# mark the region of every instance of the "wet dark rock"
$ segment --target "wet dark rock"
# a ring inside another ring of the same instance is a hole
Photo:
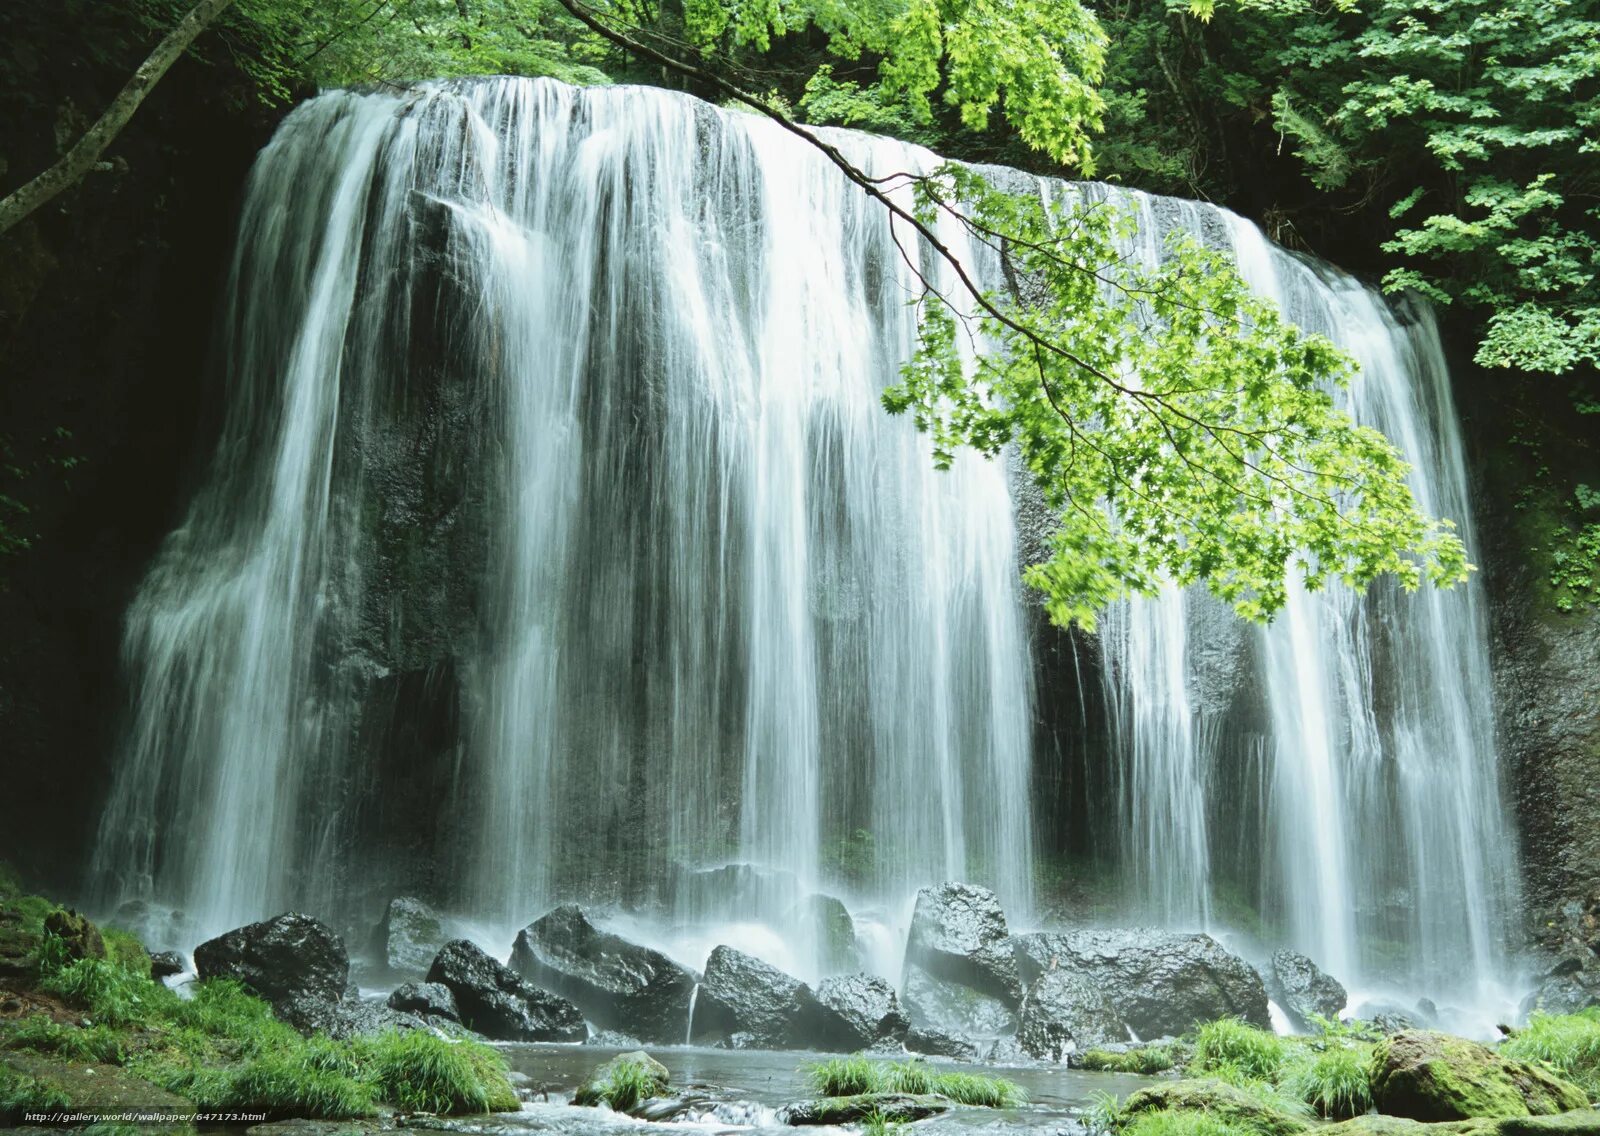
[[[1320,970],[1307,956],[1283,948],[1272,955],[1267,985],[1269,993],[1295,1024],[1304,1029],[1311,1028],[1313,1015],[1335,1021],[1348,1000],[1346,989],[1339,982]]]
[[[301,913],[286,913],[275,918],[242,927],[198,945],[193,954],[199,979],[228,978],[238,981],[273,1005],[281,1016],[303,1018],[311,1014],[316,1003],[336,1004],[344,999],[349,975],[349,960],[342,940],[325,924]]]
[[[393,1010],[415,1014],[425,1018],[439,1018],[456,1022],[461,1020],[454,994],[449,987],[439,982],[406,983],[396,989],[388,996],[387,1005]]]
[[[1141,1037],[1182,1034],[1198,1023],[1232,1016],[1262,1028],[1270,1028],[1266,991],[1260,975],[1248,963],[1226,951],[1210,936],[1138,928],[1026,934],[1013,939],[1021,977],[1030,985],[1054,969],[1079,974],[1100,990],[1122,1024]]]
[[[321,1034],[336,1040],[343,1040],[360,1036],[372,1036],[388,1032],[429,1028],[430,1023],[417,1014],[397,1010],[379,1001],[347,997],[333,1003],[313,997],[301,997],[292,1000],[278,1010],[279,1016],[305,1035]]]
[[[914,1027],[907,1032],[904,1041],[904,1048],[907,1052],[928,1056],[946,1057],[957,1060],[970,1061],[977,1059],[978,1047],[970,1040],[941,1030],[930,1028]]]
[[[875,1116],[890,1124],[916,1121],[948,1111],[952,1104],[943,1097],[888,1093],[868,1093],[859,1095],[827,1098],[790,1103],[779,1110],[778,1119],[783,1123],[798,1126],[840,1125],[859,1122]]]
[[[1537,1010],[1552,1014],[1567,1014],[1576,1013],[1593,1006],[1600,1006],[1600,956],[1585,948],[1570,946],[1553,957],[1547,956],[1545,966],[1521,1008],[1524,1015]]]
[[[426,972],[437,953],[447,940],[443,923],[438,914],[420,900],[410,897],[398,897],[391,900],[373,935],[373,952],[391,972],[409,975],[420,975]]]
[[[813,992],[805,983],[758,959],[727,946],[718,946],[710,953],[696,1002],[691,1034],[695,1041],[720,1039],[743,1042],[736,1047],[803,1048],[818,1041],[818,1006]]]
[[[686,1035],[690,999],[696,983],[694,974],[659,952],[597,928],[580,907],[566,904],[550,912],[519,933],[511,957],[511,967],[528,981],[556,992],[576,1003],[590,1020],[603,1027],[622,1030],[651,1043],[681,1043]]]
[[[58,939],[67,959],[74,960],[106,957],[106,949],[99,929],[87,917],[72,909],[59,909],[48,913],[43,922],[44,931]]]
[[[939,982],[964,985],[1014,1008],[1021,1003],[1022,985],[1009,937],[1005,916],[995,893],[985,888],[959,883],[948,883],[919,890],[907,944],[907,968],[917,967]]]
[[[1370,1078],[1374,1104],[1380,1112],[1426,1122],[1546,1115],[1587,1108],[1589,1100],[1580,1088],[1532,1065],[1501,1056],[1484,1045],[1442,1033],[1414,1030],[1398,1033],[1378,1043],[1371,1059]]]
[[[584,1044],[595,1047],[626,1049],[640,1049],[644,1043],[631,1035],[618,1031],[603,1029],[592,1029]]]
[[[427,974],[427,982],[444,984],[454,995],[462,1024],[494,1041],[582,1041],[588,1033],[580,1010],[568,1000],[535,987],[467,940],[458,939],[446,944],[434,960]]]
[[[1022,1007],[1018,1040],[1023,1051],[1035,1059],[1061,1062],[1070,1054],[1087,1048],[1126,1040],[1127,1032],[1102,989],[1083,973],[1055,968],[1044,973],[1029,988]]]
[[[818,984],[814,994],[819,1008],[820,1043],[824,1049],[850,1052],[871,1047],[881,1042],[902,1039],[909,1028],[909,1021],[901,1010],[895,990],[888,982],[876,976],[858,973],[827,978]]]
[[[175,951],[161,951],[151,955],[152,977],[158,981],[170,977],[174,977],[184,974],[188,969],[188,964],[182,955]]]
[[[614,1106],[621,1105],[620,1111],[627,1111],[646,1100],[663,1095],[667,1092],[670,1079],[669,1070],[642,1049],[619,1054],[594,1069],[584,1083],[574,1093],[572,1104],[579,1106],[595,1107],[603,1103]],[[609,1095],[618,1078],[625,1075],[637,1082],[637,1097],[631,1101],[613,1101]]]
[[[962,983],[938,979],[919,967],[907,963],[902,991],[903,1001],[909,1019],[918,1026],[973,1039],[988,1039],[1015,1033],[1018,1027],[1018,1015],[1006,1002]]]

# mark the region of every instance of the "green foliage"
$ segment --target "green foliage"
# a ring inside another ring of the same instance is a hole
[[[1083,1117],[1085,1128],[1089,1136],[1104,1136],[1115,1131],[1121,1125],[1123,1117],[1121,1102],[1114,1094],[1099,1089],[1090,1093],[1090,1104]]]
[[[1253,295],[1230,263],[1184,238],[1175,239],[1155,270],[1130,263],[1117,246],[1132,235],[1134,220],[1108,206],[1001,192],[973,169],[949,166],[915,184],[919,219],[931,226],[944,214],[958,218],[978,239],[1005,246],[1017,275],[1032,282],[1027,296],[1000,291],[983,296],[979,330],[994,347],[971,364],[961,348],[963,322],[939,299],[923,297],[919,349],[883,402],[892,413],[908,413],[932,441],[936,464],[948,468],[960,446],[994,457],[1012,443],[1060,522],[1049,560],[1026,571],[1055,621],[1092,627],[1101,606],[1130,594],[1154,594],[1169,580],[1183,586],[1201,582],[1248,619],[1268,619],[1284,604],[1291,569],[1313,591],[1334,578],[1358,588],[1387,573],[1405,588],[1460,582],[1468,572],[1463,548],[1448,524],[1422,515],[1405,480],[1408,467],[1388,441],[1339,410],[1331,389],[1346,381],[1351,363],[1328,341],[1287,324],[1275,306]]]
[[[909,1126],[906,1122],[890,1120],[880,1112],[873,1112],[861,1123],[861,1130],[864,1136],[896,1136],[907,1131]]]
[[[101,933],[106,952],[107,961],[124,970],[145,978],[150,978],[152,965],[150,955],[137,937],[130,933],[117,928],[101,927]]]
[[[658,1078],[654,1071],[641,1063],[630,1062],[614,1063],[609,1066],[606,1077],[597,1087],[592,1095],[615,1111],[625,1112],[656,1093]]]
[[[1584,1090],[1591,1099],[1600,1099],[1600,1006],[1570,1015],[1533,1014],[1527,1025],[1501,1044],[1499,1051],[1504,1056],[1545,1065]]]
[[[1011,1108],[1026,1102],[1026,1095],[1019,1085],[1002,1078],[955,1071],[941,1071],[921,1061],[885,1062],[859,1057],[833,1058],[807,1067],[803,1070],[814,1091],[824,1097],[842,1097],[873,1093],[900,1093],[918,1095],[940,1095],[962,1104],[993,1108]]]
[[[1282,1087],[1286,1093],[1307,1104],[1327,1119],[1344,1119],[1367,1113],[1373,1104],[1368,1071],[1371,1059],[1371,1046],[1349,1046],[1338,1044],[1310,1054],[1292,1063],[1282,1076]]]
[[[1117,1052],[1095,1049],[1087,1050],[1078,1057],[1077,1065],[1086,1070],[1149,1075],[1170,1070],[1175,1066],[1176,1060],[1171,1046],[1162,1044],[1151,1044]]]

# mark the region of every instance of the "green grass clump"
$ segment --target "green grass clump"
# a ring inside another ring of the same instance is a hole
[[[278,1118],[347,1119],[369,1116],[375,1112],[373,1086],[345,1073],[325,1067],[311,1046],[261,1054],[228,1077],[220,1100],[197,1102],[203,1110],[238,1111],[261,1111]]]
[[[1336,1045],[1307,1056],[1287,1069],[1281,1083],[1284,1093],[1304,1102],[1326,1119],[1346,1119],[1370,1112],[1373,1104],[1368,1070],[1371,1058],[1371,1046],[1354,1046]]]
[[[1194,1054],[1190,1067],[1190,1072],[1207,1073],[1232,1082],[1240,1080],[1276,1081],[1290,1054],[1290,1045],[1276,1034],[1250,1026],[1237,1019],[1226,1018],[1200,1025],[1195,1032]]]
[[[151,975],[152,964],[150,955],[138,938],[132,934],[117,928],[100,928],[107,960],[122,969],[148,979]]]
[[[999,1077],[954,1071],[940,1071],[922,1061],[881,1062],[859,1057],[830,1059],[807,1067],[804,1073],[815,1092],[824,1097],[853,1096],[868,1093],[900,1093],[918,1095],[940,1095],[961,1104],[994,1108],[1010,1108],[1026,1103],[1026,1095],[1018,1084]]]
[[[0,1064],[0,1119],[32,1111],[54,1111],[69,1107],[71,1102],[60,1087]]]
[[[0,1030],[0,1048],[58,1055],[68,1060],[108,1064],[121,1064],[125,1056],[122,1039],[117,1032],[104,1026],[83,1028],[59,1024],[44,1015],[35,1015]]]
[[[1170,1046],[1157,1044],[1139,1047],[1120,1052],[1092,1049],[1080,1054],[1077,1065],[1084,1070],[1150,1075],[1172,1069],[1176,1063],[1176,1058]]]
[[[874,1111],[862,1121],[862,1136],[899,1136],[907,1130],[909,1126],[906,1122],[891,1120],[882,1113]]]
[[[1253,1129],[1226,1121],[1210,1113],[1199,1111],[1163,1110],[1140,1112],[1121,1131],[1121,1136],[1256,1136]]]
[[[71,962],[43,978],[39,985],[40,989],[86,1009],[96,1024],[115,1026],[142,1024],[167,1014],[180,1000],[172,991],[154,982],[146,975],[142,976],[106,959],[87,958]]]
[[[1505,1056],[1524,1061],[1542,1063],[1577,1085],[1593,1100],[1600,1097],[1600,1007],[1593,1007],[1572,1015],[1551,1015],[1534,1012],[1526,1026],[1500,1045],[1499,1052]]]
[[[424,1031],[384,1034],[368,1044],[366,1057],[371,1069],[371,1080],[380,1098],[404,1110],[448,1114],[515,1110],[519,1106],[502,1057],[490,1047],[471,1041],[452,1041]],[[617,1068],[615,1078],[620,1083],[630,1069],[642,1076],[617,1087],[620,1093],[634,1092],[626,1105],[611,1104],[620,1111],[637,1103],[650,1079],[647,1071],[633,1064]]]

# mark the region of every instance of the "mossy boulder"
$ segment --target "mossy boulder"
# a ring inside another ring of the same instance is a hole
[[[791,1103],[779,1111],[779,1120],[794,1126],[827,1126],[857,1123],[875,1116],[888,1123],[900,1123],[916,1121],[947,1111],[952,1103],[942,1096],[899,1093],[864,1093],[854,1095],[816,1099]]]
[[[643,1100],[664,1095],[668,1089],[670,1078],[669,1069],[645,1052],[641,1050],[619,1054],[594,1069],[587,1080],[574,1094],[573,1105],[594,1107],[605,1104],[619,1111],[627,1111]]]
[[[1485,1118],[1451,1122],[1425,1123],[1401,1117],[1378,1114],[1368,1114],[1322,1128],[1316,1136],[1493,1136],[1500,1122]]]
[[[14,1078],[23,1078],[37,1086],[28,1095],[30,1105],[47,1104],[77,1112],[114,1114],[135,1110],[185,1114],[194,1112],[193,1104],[117,1066],[66,1061],[56,1057],[26,1053],[7,1053],[0,1065]]]
[[[1131,1118],[1139,1113],[1168,1110],[1205,1112],[1228,1124],[1248,1128],[1265,1136],[1296,1136],[1308,1128],[1307,1121],[1231,1085],[1212,1079],[1186,1079],[1139,1089],[1123,1104],[1123,1115]]]
[[[1581,1088],[1532,1065],[1500,1056],[1484,1045],[1433,1031],[1407,1030],[1385,1039],[1375,1047],[1369,1072],[1374,1102],[1379,1112],[1426,1122],[1546,1115],[1587,1108],[1588,1102]]]
[[[43,926],[45,932],[59,939],[67,959],[74,960],[106,957],[106,947],[100,930],[85,916],[72,909],[59,909],[52,912],[45,918]]]
[[[1600,1136],[1600,1110],[1585,1108],[1559,1114],[1510,1118],[1499,1122],[1497,1136]]]

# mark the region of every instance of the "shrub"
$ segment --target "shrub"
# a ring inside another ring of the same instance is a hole
[[[1289,1055],[1290,1043],[1272,1033],[1248,1025],[1237,1019],[1225,1018],[1202,1025],[1197,1029],[1191,1071],[1210,1073],[1226,1080],[1242,1079],[1268,1081],[1276,1080]]]
[[[1593,1099],[1600,1098],[1600,1006],[1569,1015],[1552,1015],[1534,1013],[1525,1027],[1501,1044],[1499,1050],[1503,1055],[1519,1060],[1542,1063],[1579,1086]]]
[[[1346,1119],[1369,1112],[1373,1104],[1368,1071],[1371,1057],[1371,1046],[1334,1046],[1308,1056],[1285,1071],[1282,1084],[1285,1092],[1310,1106],[1326,1119]]]

